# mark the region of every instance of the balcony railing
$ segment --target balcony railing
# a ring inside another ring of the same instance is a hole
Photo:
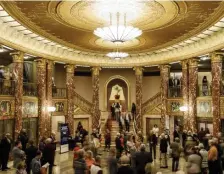
[[[26,96],[37,96],[37,84],[35,83],[23,83],[23,95]]]
[[[182,86],[178,85],[180,86],[169,86],[168,91],[168,97],[173,98],[178,97],[182,97]]]
[[[11,95],[13,96],[15,93],[15,81],[12,80],[0,79],[0,95],[8,95],[12,96]]]
[[[198,86],[198,96],[201,96],[199,97],[204,96],[211,96],[212,95],[211,88],[211,84],[204,85],[200,84]]]
[[[52,90],[52,96],[55,98],[66,98],[67,96],[67,92],[66,88],[57,88],[53,87]]]

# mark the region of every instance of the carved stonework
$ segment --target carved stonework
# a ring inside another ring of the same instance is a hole
[[[182,90],[183,102],[183,106],[189,107],[188,106],[189,95],[188,80],[189,75],[188,72],[188,62],[189,61],[185,60],[181,62],[182,68]],[[184,116],[183,120],[184,124],[183,122],[184,128],[186,130],[188,130],[190,126],[189,125],[189,116],[188,118],[189,113],[188,113],[189,111],[188,110],[183,112],[183,118]]]
[[[16,52],[12,54],[13,58],[13,79],[15,82],[15,137],[16,139],[18,135],[22,128],[22,106],[23,88],[23,61],[24,53],[20,52]]]
[[[142,78],[143,80],[142,72],[143,68],[141,67],[135,67],[134,70],[135,70],[136,82],[136,127],[137,131],[142,131]]]
[[[37,78],[38,96],[38,115],[39,119],[38,126],[38,133],[39,137],[45,136],[49,136],[47,134],[47,127],[50,125],[47,125],[48,121],[48,116],[46,113],[46,108],[47,104],[46,97],[46,60],[44,59],[39,59],[37,62]]]
[[[220,125],[221,127],[220,118],[220,94],[222,75],[222,55],[216,54],[217,53],[212,53],[211,55],[211,59],[212,77],[212,100],[213,124],[213,135],[216,136],[217,136],[218,132],[220,132]]]
[[[46,77],[47,79],[46,78],[47,85],[46,89],[47,91],[46,95],[48,96],[46,96],[47,102],[47,106],[53,106],[52,103],[52,85],[53,69],[54,65],[53,61],[47,60],[47,70],[46,74],[47,73]],[[45,127],[47,128],[47,133],[50,137],[51,131],[51,113],[47,112],[46,113],[46,118],[47,116],[46,120],[47,122],[45,123],[49,126]]]
[[[100,118],[99,101],[99,72],[101,68],[99,67],[95,67],[93,68],[92,69],[92,86],[93,90],[92,107],[92,112],[91,110],[92,116],[92,128],[94,129],[98,128],[100,122]]]
[[[67,113],[65,117],[65,122],[68,123],[69,129],[71,134],[73,135],[74,131],[74,124],[73,126],[74,122],[73,119],[74,103],[73,99],[74,95],[73,93],[74,89],[74,76],[75,66],[73,65],[66,65],[66,80],[67,96]]]
[[[197,99],[196,101],[197,96],[197,92],[198,76],[198,69],[197,64],[198,66],[198,60],[196,59],[190,59],[189,62],[189,105],[188,110],[189,108],[188,127],[187,125],[188,130],[195,132],[197,132],[197,124],[196,120],[197,116]]]
[[[161,65],[160,67],[161,83],[161,98],[162,102],[160,103],[162,103],[161,112],[161,126],[160,130],[164,130],[165,128],[165,120],[167,113],[167,106],[168,90],[169,76],[169,72],[170,66],[166,65]]]

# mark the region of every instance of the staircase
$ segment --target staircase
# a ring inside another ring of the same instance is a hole
[[[161,92],[158,92],[158,93],[149,99],[144,103],[142,105],[142,115],[146,114],[147,112],[153,109],[157,106],[161,104],[162,100],[161,102]]]
[[[113,120],[112,119],[110,127],[111,139],[111,147],[115,147],[115,141],[117,134],[118,133],[120,128],[119,127],[119,123],[117,121]],[[104,138],[105,132],[103,132],[102,142],[101,144],[104,148],[105,144],[105,140]],[[133,132],[133,121],[131,121],[130,124],[130,130],[128,131]]]
[[[89,114],[91,114],[92,103],[91,103],[87,100],[74,91],[73,90],[74,98],[74,105],[78,106],[79,108]]]

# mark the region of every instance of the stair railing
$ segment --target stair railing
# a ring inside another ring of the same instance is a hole
[[[161,92],[158,92],[157,94],[152,97],[142,104],[142,115],[143,115],[148,111],[156,106],[160,103],[161,103]]]
[[[80,106],[80,110],[81,109],[87,112],[87,113],[91,113],[92,105],[93,104],[81,96],[76,92],[74,91],[73,95],[74,93],[74,104],[78,106],[79,108]]]

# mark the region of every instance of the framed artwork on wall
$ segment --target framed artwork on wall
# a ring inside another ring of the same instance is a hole
[[[10,101],[0,101],[0,116],[9,116],[11,113],[11,105]]]

